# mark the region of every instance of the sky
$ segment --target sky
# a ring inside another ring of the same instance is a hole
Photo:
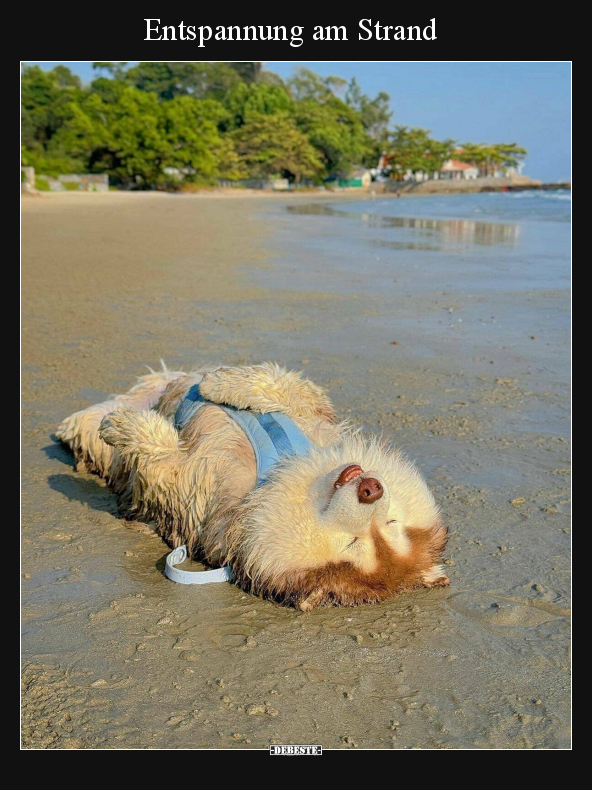
[[[436,139],[452,138],[461,142],[517,143],[528,150],[523,173],[546,182],[571,180],[571,64],[564,62],[265,62],[264,67],[287,79],[299,67],[309,68],[324,76],[335,75],[349,80],[355,76],[363,91],[371,95],[384,91],[391,95],[392,123],[430,129]],[[64,62],[87,83],[94,78],[91,62],[78,63]],[[51,69],[57,62],[36,62],[44,68]]]

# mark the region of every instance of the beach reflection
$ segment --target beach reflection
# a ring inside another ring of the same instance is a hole
[[[413,231],[413,235],[429,240],[400,239],[396,240],[376,239],[371,243],[375,246],[388,247],[394,249],[440,250],[470,244],[485,246],[500,245],[515,247],[519,239],[520,225],[513,223],[488,222],[469,219],[442,219],[411,217],[396,217],[339,210],[322,204],[307,204],[287,207],[290,212],[301,214],[333,216],[358,220],[370,228],[394,228]]]

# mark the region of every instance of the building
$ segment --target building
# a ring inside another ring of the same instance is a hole
[[[359,187],[368,188],[372,181],[372,174],[369,169],[360,167],[353,170],[345,177],[338,179],[338,186],[343,187]]]
[[[25,191],[70,191],[109,192],[109,180],[107,174],[67,174],[55,176],[49,176],[45,174],[36,174],[34,168],[21,166],[21,189]]]
[[[479,172],[478,168],[471,164],[450,158],[441,168],[437,177],[441,179],[475,179],[479,176]]]

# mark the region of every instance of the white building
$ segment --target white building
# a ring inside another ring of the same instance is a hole
[[[479,171],[477,167],[468,163],[459,160],[449,159],[441,168],[437,177],[441,179],[476,179],[479,175]]]

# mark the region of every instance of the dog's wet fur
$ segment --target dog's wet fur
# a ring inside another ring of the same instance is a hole
[[[127,516],[155,522],[157,531],[173,548],[186,543],[189,553],[213,566],[232,564],[237,584],[246,590],[307,610],[326,603],[346,605],[377,602],[400,592],[449,584],[440,562],[448,535],[435,502],[418,469],[398,451],[373,438],[366,440],[344,423],[338,423],[326,392],[299,374],[270,363],[252,366],[203,368],[191,373],[164,370],[141,377],[130,391],[74,414],[62,422],[56,436],[71,448],[80,467],[103,476],[114,489]],[[214,404],[261,412],[282,412],[292,419],[315,446],[309,455],[284,457],[273,469],[264,485],[256,486],[256,458],[249,440],[232,418]],[[174,414],[190,387],[197,382],[208,401],[179,432],[174,426]]]

